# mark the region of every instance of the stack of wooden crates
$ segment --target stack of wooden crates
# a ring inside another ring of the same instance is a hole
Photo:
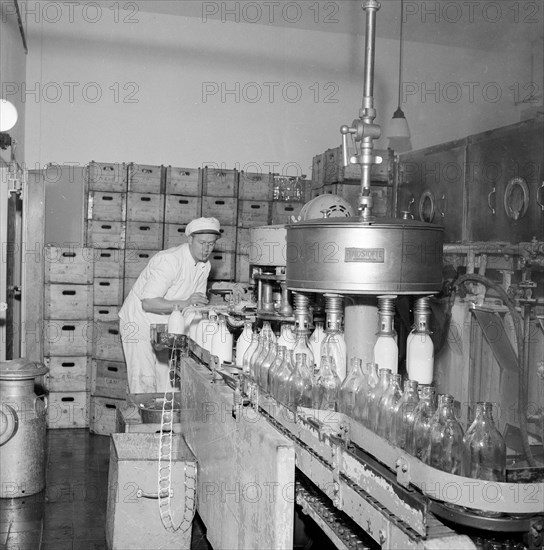
[[[335,147],[313,157],[312,169],[312,198],[326,193],[338,195],[347,200],[356,212],[359,205],[359,197],[361,182],[361,169],[360,165],[343,166],[342,147]],[[382,163],[373,165],[371,173],[371,194],[373,198],[373,215],[377,217],[388,217],[392,216],[394,185],[395,173],[394,152],[390,149],[385,150],[374,150],[374,154],[382,158]]]
[[[45,381],[49,399],[47,421],[48,428],[62,428],[85,427],[89,425],[88,419],[92,345],[93,339],[93,267],[89,249],[75,246],[72,248],[46,247],[44,253],[45,284],[44,291],[44,362],[49,368]]]
[[[188,222],[199,216],[215,217],[220,221],[222,234],[210,259],[212,266],[210,281],[249,282],[249,228],[253,226],[288,223],[293,215],[297,215],[309,194],[309,184],[298,201],[274,201],[275,179],[273,175],[205,167],[199,168],[93,162],[75,173],[85,191],[84,244],[68,248],[47,248],[50,259],[46,261],[45,320],[48,333],[45,344],[46,361],[49,365],[48,386],[50,393],[49,428],[88,427],[93,433],[108,434],[115,430],[117,410],[126,399],[127,375],[120,335],[118,314],[121,306],[137,278],[152,256],[159,251],[186,242],[185,229]]]

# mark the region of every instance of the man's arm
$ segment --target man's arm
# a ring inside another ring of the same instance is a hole
[[[170,314],[177,304],[182,309],[191,305],[204,305],[208,303],[208,300],[204,294],[196,292],[192,294],[188,300],[167,300],[161,297],[147,298],[142,300],[142,309],[148,313],[159,314]]]

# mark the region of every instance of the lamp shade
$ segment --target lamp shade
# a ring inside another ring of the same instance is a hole
[[[403,112],[399,107],[395,112],[392,118],[389,123],[389,127],[387,137],[391,139],[400,138],[410,138],[411,136],[408,124]]]
[[[0,99],[0,132],[6,132],[10,130],[14,127],[17,121],[18,117],[17,109],[15,107],[12,103],[4,99]]]

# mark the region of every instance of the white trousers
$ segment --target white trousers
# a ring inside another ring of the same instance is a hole
[[[133,322],[126,322],[120,320],[120,332],[127,369],[129,393],[162,393],[168,390],[172,390],[169,373],[169,364],[170,350],[164,350],[157,352],[151,346],[149,326],[139,326]]]

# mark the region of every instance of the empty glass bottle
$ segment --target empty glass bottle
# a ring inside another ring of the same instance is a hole
[[[280,335],[277,340],[278,344],[284,346],[289,349],[293,349],[295,344],[296,340],[295,332],[292,325],[287,323],[282,323],[280,331]]]
[[[295,345],[293,349],[293,357],[296,357],[296,354],[301,353],[306,355],[306,363],[309,369],[313,372],[315,363],[315,358],[311,349],[308,342],[308,332],[303,329],[297,328],[295,332],[296,338]]]
[[[376,363],[368,362],[364,372],[364,384],[359,387],[356,393],[355,400],[355,410],[354,412],[356,420],[365,425],[368,417],[368,395],[371,389],[375,387],[379,381],[378,372],[378,367]]]
[[[476,416],[473,422],[465,434],[463,445],[464,449],[465,468],[464,476],[490,481],[504,482],[506,478],[506,448],[504,440],[494,423],[493,416],[493,404],[489,402],[478,402],[476,410]]]
[[[340,387],[339,393],[338,410],[343,413],[355,419],[356,419],[355,410],[356,412],[356,396],[359,389],[362,385],[366,390],[366,381],[362,369],[362,360],[355,357],[352,358],[350,372]]]
[[[397,374],[392,374],[388,388],[383,394],[379,402],[378,409],[378,419],[376,431],[380,436],[391,440],[392,429],[397,407],[402,398],[402,390],[400,385],[402,381],[401,375]]]
[[[430,465],[435,468],[457,475],[463,475],[463,429],[455,417],[453,407],[454,399],[452,395],[446,394],[441,396],[441,400],[437,411],[432,420],[430,431]]]
[[[295,357],[296,359],[293,373],[289,379],[289,405],[293,407],[301,406],[302,407],[312,407],[312,391],[313,387],[312,380],[312,374],[307,364],[306,354],[301,353],[297,353]]]
[[[337,410],[340,381],[333,364],[333,360],[331,356],[321,356],[320,368],[316,381],[315,379],[313,406],[318,409],[335,411]]]
[[[245,353],[250,346],[252,341],[253,332],[252,327],[252,321],[245,321],[243,330],[239,336],[236,341],[235,354],[235,362],[236,366],[243,368],[243,361]]]
[[[268,391],[274,398],[278,399],[278,381],[281,370],[280,368],[283,362],[285,357],[286,347],[278,344],[278,348],[276,356],[269,370],[268,377]]]
[[[260,366],[259,373],[259,383],[260,387],[263,391],[268,392],[269,390],[268,384],[269,380],[269,371],[276,357],[278,349],[278,346],[276,342],[272,342],[270,346],[269,352],[264,359]]]
[[[244,379],[243,389],[244,393],[248,394],[248,386],[250,378],[250,361],[253,354],[258,346],[259,342],[259,336],[255,331],[252,336],[250,345],[244,354],[242,366],[242,370]]]
[[[331,356],[333,359],[336,372],[341,383],[346,378],[347,362],[347,351],[343,331],[339,328],[335,328],[333,329],[328,329],[322,342],[320,356]]]
[[[390,369],[379,369],[379,379],[377,384],[369,390],[367,402],[367,412],[365,425],[370,429],[377,432],[379,404],[382,396],[389,386],[392,373]]]
[[[289,406],[289,381],[291,376],[294,371],[293,355],[293,351],[285,348],[284,359],[281,366],[279,367],[277,377],[277,384],[276,399],[286,406]]]
[[[320,358],[321,347],[323,340],[325,337],[324,326],[324,322],[316,322],[314,331],[309,338],[309,344],[315,359],[316,358]]]
[[[407,447],[405,450],[425,463],[430,464],[430,458],[429,454],[430,448],[430,428],[432,420],[436,412],[435,388],[431,385],[420,387],[419,402],[416,407],[414,414],[414,418],[411,433],[407,435]]]
[[[276,340],[276,336],[271,327],[270,322],[266,321],[265,321],[261,330],[264,334],[268,336],[269,340],[273,341],[274,343]]]
[[[415,410],[419,401],[418,389],[418,385],[417,381],[411,380],[405,380],[404,385],[404,390],[402,398],[399,403],[393,421],[393,425],[391,441],[402,449],[407,450],[408,444],[408,438],[412,433],[413,424],[414,420]]]

